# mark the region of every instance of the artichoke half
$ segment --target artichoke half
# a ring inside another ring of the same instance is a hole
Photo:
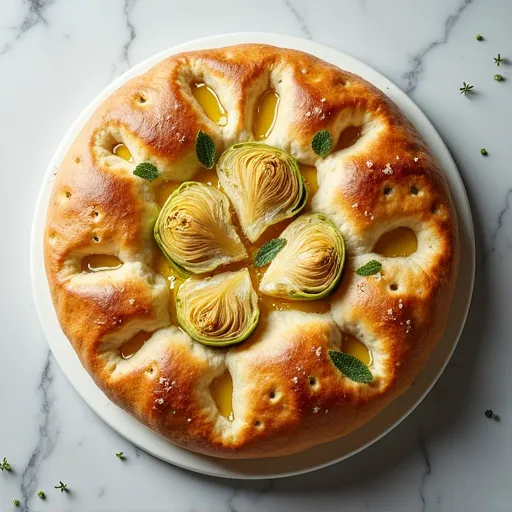
[[[250,275],[247,268],[236,272],[226,272],[202,280],[190,278],[180,287],[177,295],[176,302],[178,321],[181,326],[194,340],[206,345],[221,347],[239,343],[246,339],[255,329],[259,320],[258,297],[252,286]]]
[[[307,199],[307,190],[297,162],[291,155],[277,148],[268,145],[252,142],[236,144],[223,153],[217,164],[217,171],[221,185],[231,201],[240,221],[241,226],[248,239],[254,243],[265,230],[271,225],[293,216],[305,206]]]
[[[180,274],[185,276],[210,272],[219,266],[244,260],[248,255],[235,229],[231,223],[231,218],[228,199],[223,193],[212,187],[196,182],[184,182],[167,200],[161,210],[154,228],[154,237],[170,265]]]
[[[335,289],[341,278],[345,257],[345,250],[343,237],[337,228],[324,215],[317,213],[302,215],[291,223],[281,234],[279,238],[284,238],[287,242],[283,249],[277,254],[262,278],[259,289],[263,294],[293,300],[312,300],[322,298],[328,295]]]

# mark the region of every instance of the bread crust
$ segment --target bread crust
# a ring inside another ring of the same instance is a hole
[[[170,441],[197,452],[228,458],[251,458],[285,455],[343,436],[365,423],[406,390],[416,378],[444,330],[456,279],[459,252],[457,219],[442,170],[410,122],[382,92],[359,77],[302,52],[262,45],[243,45],[174,55],[121,87],[95,111],[67,153],[57,173],[48,211],[44,242],[45,265],[54,305],[62,328],[85,368],[111,400]],[[198,344],[171,323],[168,310],[169,292],[167,280],[150,267],[156,248],[151,232],[158,211],[151,185],[133,175],[133,165],[111,154],[112,144],[122,142],[128,147],[136,162],[153,162],[166,179],[185,181],[193,177],[198,168],[194,145],[198,129],[211,134],[219,153],[236,142],[252,140],[253,113],[259,96],[271,86],[280,96],[279,118],[266,142],[290,152],[302,163],[317,166],[319,189],[312,202],[312,209],[326,214],[344,234],[348,256],[341,284],[333,296],[331,313],[322,315],[292,311],[272,312],[259,333],[235,348],[218,350]],[[327,351],[340,348],[342,331],[358,336],[373,353],[371,384],[352,382],[332,365]],[[362,278],[354,270],[375,256],[370,252],[380,235],[400,225],[415,230],[419,249],[408,258],[382,258],[382,273]],[[222,128],[208,119],[191,94],[190,83],[204,81],[214,89],[228,113],[228,124]],[[335,147],[344,128],[356,125],[362,133],[356,144],[321,159],[311,149],[311,138],[320,129],[332,132]],[[219,415],[208,386],[228,369],[233,379],[233,423]],[[89,254],[114,254],[124,263],[119,269],[94,273],[81,272],[82,258]],[[155,333],[130,360],[120,358],[120,346],[140,330]]]

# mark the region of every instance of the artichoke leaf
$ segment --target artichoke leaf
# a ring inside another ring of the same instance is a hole
[[[216,188],[196,182],[184,182],[167,200],[161,210],[154,228],[154,236],[159,246],[170,265],[182,276],[186,276],[210,272],[220,266],[244,260],[249,256],[231,222],[228,197]]]
[[[323,215],[318,213],[304,214],[296,219],[285,229],[280,236],[288,242],[276,256],[262,278],[259,289],[263,294],[293,300],[311,300],[323,298],[330,294],[337,286],[341,278],[345,257],[345,250],[343,237],[334,224]]]
[[[221,185],[230,199],[239,219],[242,229],[250,241],[254,243],[265,230],[270,226],[296,214],[304,207],[307,201],[307,190],[296,159],[286,152],[268,145],[254,142],[236,144],[224,152],[218,162],[217,171]]]
[[[247,269],[234,272],[225,272],[205,279],[189,278],[178,290],[176,302],[178,321],[180,325],[194,340],[206,345],[219,347],[226,346],[242,342],[253,332],[259,322],[258,296],[252,286],[250,275]]]

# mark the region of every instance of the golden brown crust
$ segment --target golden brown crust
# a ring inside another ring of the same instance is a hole
[[[457,220],[442,172],[412,125],[386,96],[359,77],[300,52],[260,45],[241,46],[174,55],[120,88],[98,108],[68,152],[57,174],[48,214],[44,244],[47,275],[59,321],[86,369],[111,400],[171,441],[196,451],[223,457],[260,457],[287,454],[345,435],[367,421],[411,385],[443,332],[455,282],[458,257]],[[134,166],[112,155],[113,143],[124,142],[137,162],[152,161],[167,179],[187,180],[198,170],[193,146],[198,129],[211,133],[219,152],[235,142],[251,139],[252,118],[257,98],[271,85],[282,98],[277,122],[266,142],[291,152],[300,162],[317,165],[320,189],[313,200],[313,210],[324,212],[344,233],[349,258],[329,316],[292,312],[274,312],[259,334],[232,350],[216,350],[197,344],[170,323],[168,311],[169,291],[166,281],[149,267],[155,250],[151,228],[158,212],[151,187],[132,173]],[[358,336],[373,351],[372,384],[357,384],[341,374],[330,362],[327,350],[340,348],[341,330]],[[382,274],[359,278],[354,270],[373,257],[369,254],[380,235],[398,226],[410,226],[418,236],[418,251],[407,259],[382,258]],[[347,126],[359,126],[362,135],[355,144],[319,160],[309,146],[316,130],[329,129],[336,141]],[[190,83],[204,80],[215,89],[229,116],[227,127],[220,127],[210,121],[192,97]],[[235,420],[231,423],[219,415],[208,386],[228,368],[233,378]],[[86,254],[115,254],[124,264],[120,269],[93,274],[81,272],[81,260]],[[155,334],[132,359],[122,360],[119,347],[141,329]]]

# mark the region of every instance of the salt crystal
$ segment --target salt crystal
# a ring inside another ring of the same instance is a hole
[[[320,409],[319,407],[314,407],[313,412],[314,413],[316,414],[317,413],[321,410]]]
[[[384,169],[382,169],[382,172],[387,175],[389,175],[393,174],[393,171],[390,165],[390,163],[387,163]]]
[[[371,160],[367,160],[366,162],[366,166],[369,168],[372,168],[374,164],[373,163]]]

